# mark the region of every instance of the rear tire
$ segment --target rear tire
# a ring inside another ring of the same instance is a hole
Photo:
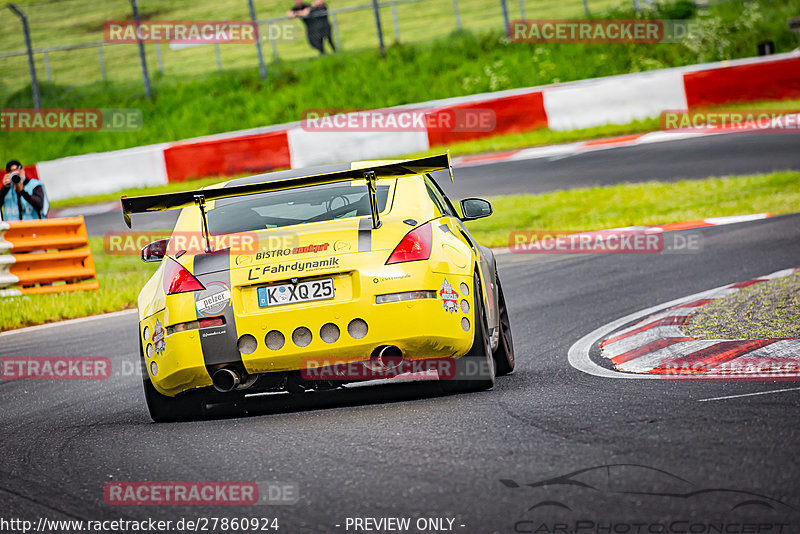
[[[145,400],[151,417],[154,422],[172,422],[197,419],[204,415],[204,401],[201,392],[189,391],[174,397],[169,397],[158,392],[153,385],[147,370],[142,349],[142,343],[140,339],[139,346],[143,385]]]
[[[474,341],[468,353],[454,360],[455,368],[455,377],[440,381],[441,388],[445,393],[468,392],[486,390],[490,389],[494,386],[495,378],[495,364],[491,348],[486,315],[483,303],[483,295],[478,274],[476,269],[473,285],[473,292],[475,305],[473,323],[475,331]]]
[[[515,369],[515,359],[512,335],[508,313],[503,291],[499,277],[497,277],[496,282],[498,293],[498,303],[499,325],[500,330],[498,344],[494,356],[497,367],[496,375],[499,376],[510,374]]]

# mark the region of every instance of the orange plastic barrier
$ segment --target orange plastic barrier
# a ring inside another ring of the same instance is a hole
[[[29,221],[8,221],[0,224],[0,247],[11,254],[0,256],[0,287],[17,286],[0,290],[0,296],[11,296],[23,294],[46,293],[98,289],[95,266],[88,244],[88,238],[83,216],[77,217],[59,218]]]

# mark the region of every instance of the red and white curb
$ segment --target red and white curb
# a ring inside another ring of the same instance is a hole
[[[684,335],[680,328],[691,314],[699,308],[717,299],[758,283],[795,273],[800,267],[778,271],[752,280],[726,285],[662,304],[631,314],[599,328],[583,337],[569,349],[568,360],[573,367],[591,375],[609,378],[644,379],[800,379],[800,339],[698,340]],[[599,342],[602,357],[610,361],[614,369],[601,366],[590,359],[590,349]]]

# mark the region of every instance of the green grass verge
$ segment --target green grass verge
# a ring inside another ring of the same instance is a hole
[[[779,53],[800,46],[800,36],[789,31],[785,19],[800,12],[800,0],[730,0],[710,7],[696,17],[700,28],[695,38],[682,43],[656,44],[553,43],[543,44],[509,42],[501,32],[475,33],[465,31],[443,36],[428,42],[391,45],[383,59],[375,50],[346,51],[318,58],[272,63],[267,80],[260,80],[254,66],[204,74],[156,77],[153,82],[154,96],[151,102],[143,98],[141,79],[88,83],[42,83],[42,106],[48,108],[139,108],[143,115],[143,127],[137,132],[31,133],[3,132],[4,153],[28,163],[55,159],[71,155],[105,151],[300,120],[304,110],[319,108],[370,109],[465,95],[627,73],[755,55],[758,41],[773,40]],[[629,10],[605,11],[602,16],[617,18],[675,18],[694,15],[684,1],[680,10],[670,3],[636,14]],[[32,108],[30,91],[26,88],[12,90],[0,84],[0,106],[4,108]]]
[[[536,195],[501,196],[492,198],[494,213],[491,217],[467,223],[477,241],[487,246],[498,247],[508,246],[509,234],[512,230],[591,230],[639,225],[652,225],[722,216],[769,212],[774,214],[796,212],[800,203],[800,171],[784,171],[776,173],[671,182],[651,182],[559,191]]]
[[[698,309],[681,328],[686,335],[699,339],[741,339],[800,338],[800,272],[791,275],[756,284],[714,301]]]
[[[648,225],[718,216],[746,214],[760,212],[785,213],[796,211],[800,203],[800,172],[786,172],[669,183],[651,182],[560,191],[537,195],[500,196],[492,198],[495,213],[489,218],[467,223],[479,243],[491,246],[507,246],[509,233],[513,230],[568,230],[597,229],[635,225]],[[103,250],[102,237],[91,237],[90,241],[101,289],[95,291],[6,298],[0,308],[0,331],[8,329],[135,307],[138,291],[155,270],[156,264],[143,264],[136,255],[108,255]]]

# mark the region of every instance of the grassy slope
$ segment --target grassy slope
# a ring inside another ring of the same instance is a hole
[[[118,0],[58,0],[56,10],[52,3],[39,0],[21,5],[29,17],[33,43],[36,48],[103,41],[103,22],[111,20],[130,20],[130,3]],[[160,1],[146,0],[139,3],[142,17],[149,20],[241,20],[249,18],[247,2],[242,0],[178,0]],[[428,41],[456,29],[452,1],[422,0],[397,5],[400,42],[411,43]],[[50,53],[52,78],[59,84],[78,85],[101,80],[97,49],[89,49]],[[160,45],[165,78],[194,76],[215,71],[217,67],[213,46],[205,46],[176,50]],[[378,48],[372,10],[364,9],[336,15],[342,49],[349,51]],[[500,4],[495,0],[458,0],[463,28],[473,31],[501,30],[503,24]],[[104,46],[108,78],[113,81],[130,81],[142,84],[137,47],[130,45]],[[279,57],[283,60],[308,59],[318,54],[307,44],[301,21],[285,21],[280,26],[291,31],[290,39],[281,38],[276,44]],[[525,0],[526,11],[542,18],[572,18],[583,13],[582,0]],[[256,52],[253,44],[234,44],[219,47],[224,69],[255,69]],[[25,57],[0,58],[6,90],[17,90],[26,83],[28,71]],[[15,16],[0,17],[0,51],[24,50],[19,20]],[[255,5],[259,19],[283,17],[292,0],[256,0]],[[396,40],[391,7],[381,8],[385,43],[390,44]],[[330,9],[369,5],[365,0],[328,0]],[[158,63],[155,45],[147,44],[146,49],[152,74],[157,75]],[[588,0],[595,13],[608,8],[617,0]],[[519,2],[508,2],[510,18],[519,18]],[[262,49],[267,61],[274,59],[271,44],[263,41]],[[37,68],[41,78],[45,79],[43,55],[36,55]]]
[[[754,55],[756,43],[768,36],[774,40],[780,52],[800,45],[800,37],[786,29],[786,16],[800,11],[800,0],[765,1],[744,4],[739,0],[733,0],[712,8],[697,39],[681,44],[577,44],[565,43],[542,45],[511,43],[498,33],[475,34],[464,32],[423,44],[391,46],[382,60],[375,50],[348,51],[332,56],[272,65],[268,79],[262,82],[253,68],[187,77],[164,77],[154,81],[155,97],[151,103],[142,98],[140,81],[95,83],[77,87],[43,84],[44,107],[142,108],[145,126],[136,133],[3,133],[3,148],[25,162],[41,161],[76,154],[115,149],[297,120],[305,108],[373,108],[483,92],[626,73],[719,59]],[[30,92],[21,90],[6,98],[3,107],[30,107]],[[675,18],[673,11],[641,15]],[[607,16],[631,18],[628,12],[611,12]]]
[[[509,231],[547,229],[553,230],[596,229],[633,225],[653,224],[710,217],[769,211],[776,213],[796,211],[800,201],[800,172],[781,172],[770,174],[670,183],[653,182],[561,191],[538,195],[505,196],[493,198],[495,213],[491,218],[467,223],[477,240],[490,246],[507,246]],[[89,238],[97,267],[100,290],[91,292],[7,298],[0,307],[0,330],[117,310],[135,306],[138,291],[155,269],[155,265],[141,263],[137,256],[109,256],[102,251],[102,238]]]
[[[681,328],[686,335],[699,339],[753,339],[776,338],[800,338],[800,273],[793,274],[750,286],[699,308]]]

